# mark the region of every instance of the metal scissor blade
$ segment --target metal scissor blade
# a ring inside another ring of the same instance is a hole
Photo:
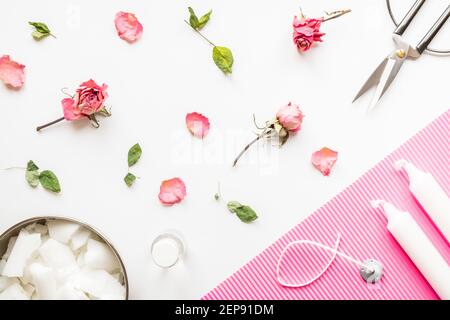
[[[387,62],[382,74],[380,80],[373,98],[371,103],[368,110],[371,110],[375,106],[384,94],[391,84],[398,73],[405,59],[396,57],[390,57]]]
[[[382,74],[385,69],[387,63],[390,57],[386,57],[373,72],[364,84],[355,97],[352,102],[352,103],[355,101],[368,90],[373,86],[379,83]]]

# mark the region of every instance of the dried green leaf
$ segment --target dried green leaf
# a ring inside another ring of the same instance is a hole
[[[136,180],[136,176],[135,175],[131,173],[126,173],[128,174],[124,177],[124,181],[128,187],[131,187],[135,181]]]
[[[235,201],[229,201],[227,204],[227,208],[228,208],[230,212],[235,213],[236,213],[236,209],[242,206],[239,202]]]
[[[29,185],[34,188],[38,186],[39,182],[39,177],[40,175],[38,171],[36,170],[30,170],[32,171],[27,170],[26,173],[26,179]]]
[[[235,209],[236,214],[241,221],[247,223],[249,223],[257,219],[258,217],[256,213],[251,207],[244,205],[245,206],[241,206]]]
[[[209,20],[212,13],[212,10],[211,10],[205,14],[199,19],[197,28],[200,29],[202,29],[206,24]]]
[[[30,161],[28,161],[27,165],[27,169],[25,170],[30,171],[34,171],[39,170],[39,168],[31,159]]]
[[[279,139],[280,147],[284,145],[288,139],[289,137],[289,132],[284,128],[282,128],[279,133]]]
[[[45,23],[39,22],[28,22],[31,26],[35,27],[35,31],[32,32],[32,35],[35,40],[40,40],[45,37],[51,35],[51,31],[50,30]]]
[[[232,73],[232,66],[234,61],[232,53],[230,49],[226,48],[227,47],[214,46],[213,49],[213,59],[218,68],[222,70],[225,74],[230,73]]]
[[[190,15],[189,22],[192,28],[197,29],[198,29],[199,25],[199,20],[194,11],[191,7],[188,7],[188,8]]]
[[[58,179],[55,174],[51,171],[50,170],[46,170],[41,172],[39,176],[39,180],[42,186],[46,189],[53,192],[58,193],[61,191],[60,185]]]
[[[137,163],[137,162],[140,158],[142,153],[142,150],[139,144],[137,142],[136,144],[132,146],[129,150],[128,155],[128,166],[130,167]]]

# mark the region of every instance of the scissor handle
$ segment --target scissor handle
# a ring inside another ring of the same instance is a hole
[[[440,17],[424,37],[419,43],[416,48],[417,52],[418,51],[421,55],[427,47],[431,42],[445,23],[450,16],[450,4]]]
[[[425,2],[425,0],[417,0],[410,9],[394,31],[394,34],[401,35],[402,35],[409,25],[420,9]]]

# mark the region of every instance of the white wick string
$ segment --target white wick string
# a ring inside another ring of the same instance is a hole
[[[308,285],[315,281],[319,278],[326,272],[337,255],[361,267],[366,268],[370,272],[374,272],[373,267],[369,266],[358,260],[342,252],[338,251],[339,243],[340,245],[341,234],[337,232],[337,238],[334,247],[327,246],[315,241],[307,240],[301,240],[290,242],[283,250],[278,260],[276,267],[276,273],[277,281],[282,285],[288,287],[300,287]],[[307,244],[312,245],[325,250],[329,251],[333,253],[332,257],[325,267],[318,275],[306,282],[302,283],[288,283],[281,279],[280,274],[280,268],[281,262],[284,256],[289,248],[299,244]]]

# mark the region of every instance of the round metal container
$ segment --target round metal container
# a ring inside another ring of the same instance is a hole
[[[103,242],[108,245],[116,257],[120,265],[121,271],[123,275],[125,290],[126,288],[125,300],[128,300],[129,296],[129,290],[128,279],[125,267],[123,262],[118,252],[114,247],[109,240],[108,240],[97,230],[87,224],[74,219],[64,217],[52,216],[44,216],[40,217],[35,217],[24,220],[14,225],[8,229],[2,234],[0,236],[0,257],[6,252],[8,244],[10,238],[18,235],[21,229],[33,223],[39,223],[43,224],[49,220],[61,220],[65,221],[79,224],[95,234],[102,239]]]

